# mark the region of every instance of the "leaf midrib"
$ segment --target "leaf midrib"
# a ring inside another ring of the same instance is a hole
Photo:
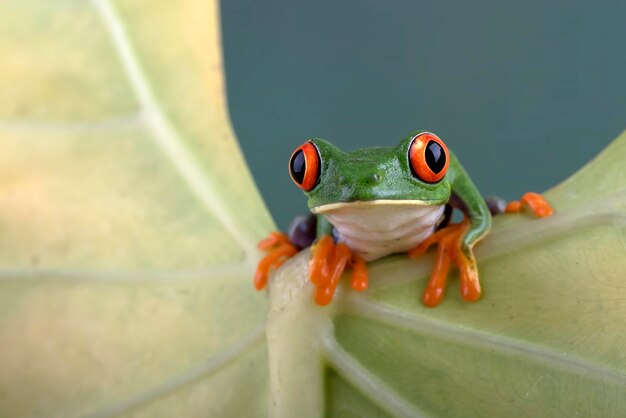
[[[131,88],[141,108],[141,117],[150,131],[155,142],[169,160],[190,189],[209,211],[219,220],[222,225],[243,250],[245,263],[251,264],[255,254],[254,237],[228,211],[224,200],[217,191],[217,187],[206,174],[201,165],[187,146],[181,135],[167,117],[155,96],[126,33],[125,28],[120,18],[109,0],[92,0],[111,38],[112,43],[121,63]]]

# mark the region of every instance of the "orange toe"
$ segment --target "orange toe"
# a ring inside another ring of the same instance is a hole
[[[478,272],[476,264],[474,260],[469,258],[459,249],[456,263],[459,269],[461,285],[461,294],[465,301],[472,302],[477,301],[481,296],[482,293],[478,276]]]
[[[343,273],[346,268],[352,268],[351,282],[351,286],[354,290],[361,291],[365,290],[368,285],[368,277],[367,268],[364,260],[352,252],[345,244],[341,243],[335,244],[333,240],[329,235],[324,235],[312,246],[311,257],[309,268],[310,280],[316,287],[314,295],[314,300],[317,305],[324,306],[330,304],[334,297],[340,279]]]
[[[275,231],[270,233],[268,237],[262,240],[257,244],[257,248],[264,251],[276,246],[280,244],[290,243],[288,236],[281,232]]]
[[[335,247],[335,243],[330,235],[323,235],[317,242],[313,244],[311,251],[311,258],[309,262],[309,273],[311,282],[316,285],[323,285],[327,284],[330,278],[330,267],[331,259]]]
[[[269,251],[268,255],[261,259],[258,265],[254,278],[254,285],[257,290],[263,289],[266,285],[270,268],[279,266],[287,259],[295,255],[298,251],[292,244],[279,244],[277,247]]]
[[[536,217],[544,217],[551,216],[554,211],[550,204],[545,199],[542,195],[532,192],[528,192],[523,195],[520,201],[513,201],[508,204],[505,210],[508,213],[516,213],[521,211],[524,206],[529,207]]]
[[[429,307],[436,307],[443,299],[445,294],[447,278],[452,262],[459,268],[461,282],[461,294],[466,301],[474,301],[480,298],[481,292],[475,260],[462,251],[462,239],[469,228],[469,221],[465,218],[461,223],[453,224],[438,231],[408,253],[412,258],[424,254],[431,245],[437,244],[434,267],[427,285],[422,296],[423,303]]]
[[[422,296],[422,300],[425,305],[429,307],[435,307],[441,302],[445,294],[445,289],[447,276],[451,263],[451,259],[448,253],[445,245],[438,245],[437,254],[435,260],[435,264],[431,276]]]
[[[272,232],[269,236],[258,243],[257,247],[261,250],[266,251],[267,255],[261,259],[257,266],[253,282],[256,289],[261,290],[266,286],[269,274],[270,268],[277,268],[281,265],[288,259],[297,253],[298,249],[290,242],[286,234],[279,232]]]
[[[327,282],[318,286],[315,295],[315,302],[319,305],[324,306],[329,304],[333,298],[340,278],[345,268],[348,261],[351,257],[351,252],[345,244],[337,244],[334,249],[331,259],[330,274]]]
[[[517,213],[521,211],[522,207],[522,206],[521,202],[517,201],[513,201],[508,203],[505,209],[506,214],[507,213]]]
[[[367,289],[368,285],[368,273],[367,268],[365,262],[362,258],[358,256],[353,254],[351,261],[352,268],[351,285],[352,288],[357,291],[363,291]]]

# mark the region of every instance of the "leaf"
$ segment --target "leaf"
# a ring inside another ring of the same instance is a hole
[[[179,2],[84,0],[8,0],[0,3],[0,92],[0,266],[0,416],[23,417],[113,416],[131,412],[139,416],[263,416],[266,409],[266,358],[262,330],[266,301],[249,284],[257,256],[255,242],[273,227],[236,144],[226,110],[216,3],[203,0]]]
[[[219,42],[217,6],[208,0],[177,2],[86,0],[6,0],[0,3],[0,81],[0,267],[0,416],[90,417],[143,416],[279,417],[360,416],[619,416],[626,407],[626,281],[626,210],[626,134],[572,178],[547,193],[558,214],[540,221],[520,214],[497,218],[492,233],[477,248],[485,297],[475,305],[462,302],[454,279],[442,306],[427,310],[417,301],[433,263],[430,255],[417,262],[396,255],[371,264],[371,289],[362,295],[341,288],[335,302],[328,308],[315,307],[307,277],[307,250],[295,257],[271,277],[266,344],[263,339],[267,300],[252,290],[251,279],[257,254],[253,244],[273,227],[242,159],[227,116]]]
[[[308,254],[301,254],[279,271],[272,281],[268,327],[268,342],[272,416],[331,417],[383,416],[402,417],[427,416],[481,417],[488,416],[621,416],[626,408],[626,175],[623,168],[626,151],[626,132],[579,173],[545,194],[556,210],[554,217],[538,220],[526,215],[507,215],[496,218],[492,232],[477,248],[484,297],[474,305],[462,301],[454,279],[442,304],[434,309],[425,308],[418,301],[432,267],[433,257],[425,257],[419,264],[398,255],[370,264],[371,288],[363,295],[343,287],[331,310],[315,307],[311,301],[312,286],[307,283],[306,262]]]

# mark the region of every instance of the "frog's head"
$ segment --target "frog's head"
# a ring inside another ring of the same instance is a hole
[[[450,155],[444,143],[433,133],[418,131],[406,137],[395,147],[367,148],[345,153],[329,142],[318,138],[310,139],[294,151],[289,162],[289,169],[292,180],[307,194],[309,207],[313,213],[322,213],[345,206],[394,205],[441,205],[446,203],[450,196],[450,185],[446,178],[446,173],[450,159]]]

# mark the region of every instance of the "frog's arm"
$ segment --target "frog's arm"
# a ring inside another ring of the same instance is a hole
[[[480,298],[481,291],[476,263],[472,249],[473,245],[486,235],[491,226],[491,215],[485,202],[469,177],[454,155],[450,152],[450,162],[446,178],[450,184],[452,193],[449,204],[462,210],[466,217],[463,222],[450,225],[437,231],[408,253],[411,258],[421,256],[434,243],[438,244],[435,266],[421,300],[429,307],[434,307],[440,303],[445,293],[446,279],[451,262],[455,263],[459,269],[461,282],[461,292],[464,299],[468,301],[474,301]]]
[[[320,238],[324,236],[325,235],[332,235],[333,226],[332,225],[326,218],[325,216],[321,215],[316,215],[317,217],[317,221],[316,238]]]
[[[450,152],[451,159],[447,175],[447,178],[451,186],[453,197],[450,204],[457,207],[464,212],[470,223],[469,228],[462,239],[462,248],[464,253],[472,259],[471,251],[473,246],[477,242],[487,234],[491,227],[491,214],[483,198],[454,154]]]

